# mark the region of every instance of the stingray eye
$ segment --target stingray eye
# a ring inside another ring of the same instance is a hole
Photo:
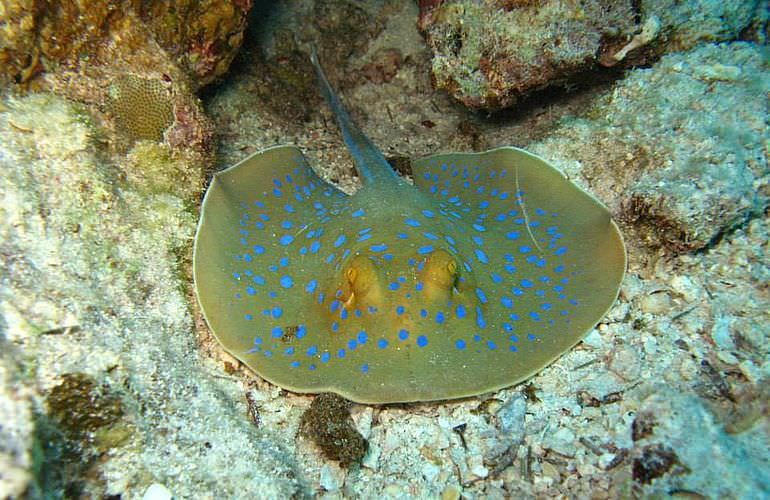
[[[349,284],[353,285],[355,281],[358,274],[357,270],[354,267],[350,267],[346,270],[345,274]]]
[[[343,275],[347,286],[351,293],[356,294],[360,296],[368,292],[377,281],[377,271],[376,264],[369,258],[363,255],[356,255],[350,262]]]
[[[451,291],[456,285],[458,277],[458,266],[457,262],[453,256],[444,250],[436,250],[429,255],[426,259],[421,272],[420,280],[436,292],[440,290],[447,292]]]

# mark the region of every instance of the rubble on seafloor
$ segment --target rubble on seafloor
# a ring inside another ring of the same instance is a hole
[[[350,68],[371,68],[344,88],[343,96],[364,129],[387,154],[406,157],[465,147],[517,143],[548,159],[622,215],[633,196],[648,201],[689,236],[679,241],[638,211],[624,223],[631,261],[619,301],[583,342],[526,383],[485,396],[450,402],[381,406],[351,405],[352,423],[369,446],[360,463],[347,468],[326,457],[298,431],[314,396],[290,394],[246,372],[216,345],[195,311],[189,274],[190,244],[195,227],[202,165],[167,145],[140,138],[127,153],[116,154],[102,140],[107,134],[88,108],[61,97],[41,94],[8,97],[0,105],[0,252],[0,498],[43,493],[137,498],[317,496],[487,498],[562,496],[602,498],[671,495],[760,499],[768,495],[767,323],[770,319],[770,224],[767,217],[767,68],[760,47],[750,43],[685,43],[648,68],[630,70],[626,77],[585,97],[573,108],[554,100],[538,117],[490,118],[472,115],[429,87],[430,55],[415,27],[417,6],[387,3],[369,40],[348,56]],[[297,143],[323,175],[352,191],[357,186],[342,143],[324,111],[304,110],[300,127],[293,116],[259,104],[272,93],[250,94],[250,84],[236,76],[211,97],[206,108],[217,125],[221,168],[255,150],[283,141]],[[58,417],[62,403],[92,400],[102,412],[77,417],[82,426],[69,429]],[[534,139],[518,132],[553,115]],[[711,40],[736,36],[709,16],[715,34]],[[689,179],[702,175],[712,179],[695,189]],[[399,64],[388,66],[393,47],[402,55]],[[303,44],[286,44],[301,53]]]

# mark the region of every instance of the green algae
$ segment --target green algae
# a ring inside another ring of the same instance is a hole
[[[48,392],[64,375],[85,372],[98,381],[104,380],[120,397],[123,416],[117,423],[96,429],[88,449],[99,457],[94,461],[85,460],[74,440],[70,440],[54,419],[41,412],[35,422],[36,477],[44,493],[70,491],[69,497],[140,496],[149,484],[162,482],[179,497],[192,497],[204,490],[215,496],[290,497],[298,490],[289,457],[278,445],[257,433],[229,402],[238,399],[239,387],[213,378],[200,364],[186,284],[184,258],[194,235],[195,219],[190,187],[172,181],[185,164],[192,179],[200,175],[202,165],[171,154],[162,163],[179,160],[180,165],[158,176],[151,169],[141,174],[126,171],[144,161],[119,155],[110,157],[100,132],[79,107],[58,96],[33,94],[6,100],[0,119],[2,175],[0,179],[0,252],[11,257],[1,292],[3,331],[25,354],[19,357],[29,390],[44,409]],[[145,143],[139,143],[133,154],[141,157]]]

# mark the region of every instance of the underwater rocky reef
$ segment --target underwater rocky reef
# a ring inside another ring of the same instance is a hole
[[[647,497],[766,498],[770,481],[769,379],[770,263],[767,6],[758,1],[667,0],[621,1],[392,0],[251,2],[222,0],[213,2],[95,2],[86,10],[61,2],[3,2],[0,11],[0,320],[0,498],[289,498],[431,498]],[[322,103],[309,58],[312,45],[355,122],[408,179],[415,159],[437,153],[482,151],[511,144],[537,154],[603,203],[622,232],[629,260],[617,301],[585,338],[531,378],[511,387],[453,401],[358,405],[335,396],[292,393],[261,378],[221,347],[204,320],[193,289],[193,243],[203,195],[213,174],[264,148],[286,143],[298,146],[320,177],[350,194],[362,186],[330,111]]]

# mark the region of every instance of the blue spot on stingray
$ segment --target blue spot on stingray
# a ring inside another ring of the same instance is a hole
[[[404,220],[404,222],[405,224],[412,227],[418,227],[422,224],[420,222],[414,219],[408,218]]]
[[[293,285],[293,280],[290,276],[286,275],[282,277],[281,276],[280,282],[281,286],[285,288],[291,288]]]
[[[476,323],[479,328],[485,328],[487,325],[486,321],[483,316],[483,312],[480,306],[476,306]]]
[[[306,291],[309,293],[313,293],[316,289],[318,284],[316,280],[311,280],[306,286]]]
[[[285,245],[284,246],[288,245],[293,242],[294,238],[292,235],[286,234],[281,237],[279,241],[281,245]]]
[[[263,246],[259,245],[255,245],[253,248],[254,253],[258,255],[262,254],[265,252],[265,248]]]
[[[300,325],[297,330],[296,335],[297,339],[301,339],[306,336],[307,332],[306,328],[304,325]]]
[[[311,364],[308,366],[308,370],[313,371],[316,369],[316,365],[315,364]]]
[[[284,229],[290,229],[293,227],[293,223],[291,221],[287,220],[286,220],[282,222],[281,227]]]
[[[486,229],[483,225],[477,224],[473,224],[473,228],[480,232],[482,232],[486,231]]]
[[[274,306],[271,312],[274,319],[275,318],[280,318],[283,312],[282,308],[278,306]]]
[[[370,233],[366,233],[359,236],[360,237],[356,240],[359,242],[362,242],[367,240],[371,238],[373,235]]]
[[[409,334],[408,330],[404,329],[401,329],[398,334],[399,339],[403,341],[407,340],[409,336]]]
[[[506,234],[506,238],[510,240],[515,240],[519,238],[520,237],[520,233],[515,231],[514,232],[510,232]]]
[[[427,337],[425,335],[421,335],[417,337],[417,345],[420,347],[425,347],[428,343]]]
[[[399,315],[403,314],[405,310],[404,306],[400,305],[396,308],[397,315]]]
[[[520,283],[523,288],[531,288],[534,284],[531,280],[527,279],[522,279]]]
[[[310,248],[310,252],[313,253],[317,253],[321,246],[319,241],[318,240],[314,240],[311,245]]]
[[[461,319],[465,317],[467,313],[465,308],[462,304],[458,304],[460,305],[457,305],[456,310],[455,312],[457,317]]]
[[[423,255],[431,252],[434,250],[433,246],[429,245],[427,245],[418,249],[418,253]]]
[[[368,373],[369,369],[369,365],[367,364],[362,364],[360,368],[362,373]]]
[[[445,238],[447,242],[451,245],[456,245],[456,243],[454,239],[450,236],[449,235],[445,235]]]
[[[491,277],[494,283],[498,283],[498,284],[503,282],[503,277],[496,273],[491,273]]]
[[[313,345],[307,349],[306,354],[308,356],[313,356],[316,354],[317,354],[318,349],[316,345]]]
[[[531,248],[530,247],[525,245],[520,247],[519,250],[522,253],[526,253],[530,252]]]
[[[491,340],[487,341],[487,345],[490,350],[496,350],[497,348],[496,344],[492,341]]]
[[[436,314],[436,315],[435,319],[438,324],[440,324],[444,323],[445,319],[444,313],[442,311],[438,311]]]
[[[400,285],[398,282],[393,282],[389,284],[389,289],[393,291],[394,291],[399,289]]]
[[[560,256],[567,252],[567,247],[559,247],[554,253],[554,255],[559,256]]]
[[[355,350],[357,346],[357,342],[356,339],[350,339],[348,342],[348,349],[351,350]]]
[[[400,239],[407,239],[408,237],[409,236],[405,233],[401,232],[397,234],[397,237]]]
[[[415,286],[415,290],[418,291],[418,292],[423,290],[424,286],[425,285],[421,282],[418,282]]]
[[[435,216],[434,212],[433,212],[429,210],[423,210],[422,212],[425,217],[428,218],[432,218]]]
[[[513,307],[513,303],[512,299],[506,296],[502,296],[504,297],[501,297],[501,302],[503,306],[507,308],[511,308]]]
[[[296,211],[291,204],[286,204],[284,208],[287,213],[295,213]]]
[[[353,218],[354,217],[360,217],[364,215],[365,213],[364,209],[359,209],[357,210],[351,214]]]
[[[290,365],[292,368],[296,368],[300,366],[300,362],[298,361],[292,361],[290,364]]]
[[[370,249],[373,252],[382,252],[386,251],[388,247],[387,246],[386,244],[382,243],[383,244],[379,244],[371,246]]]
[[[386,339],[382,338],[380,340],[379,338],[377,345],[379,349],[384,349],[387,347],[388,343],[388,342]]]
[[[456,339],[455,345],[457,349],[462,350],[466,349],[466,343],[464,340],[460,339],[458,339],[457,341]]]
[[[438,240],[439,238],[435,234],[427,232],[423,232],[423,236],[431,240]]]
[[[478,248],[474,248],[474,251],[478,260],[483,264],[487,264],[489,262],[487,256],[484,251]]]
[[[250,286],[249,285],[246,289],[247,294],[251,295],[255,295],[256,293],[256,289]]]
[[[265,278],[259,275],[257,275],[252,278],[252,279],[255,284],[260,285],[264,285],[265,283]]]
[[[289,258],[287,257],[282,257],[279,261],[279,265],[282,267],[287,267],[289,264]]]
[[[274,327],[271,332],[271,336],[274,338],[281,338],[283,334],[283,331],[281,327]]]
[[[344,348],[340,348],[337,354],[338,358],[344,358],[346,354],[346,350]]]
[[[488,303],[487,302],[487,298],[484,292],[481,288],[476,288],[475,292],[478,298],[482,304]]]
[[[334,247],[337,248],[341,246],[346,240],[346,236],[344,234],[340,234],[334,243]]]
[[[368,338],[368,336],[366,332],[362,330],[358,334],[357,339],[359,343],[363,345],[367,342]]]
[[[330,357],[330,356],[329,352],[323,352],[321,356],[321,360],[323,363],[327,363],[329,361]]]
[[[244,318],[248,321],[253,320],[253,315],[249,314],[245,314]]]

